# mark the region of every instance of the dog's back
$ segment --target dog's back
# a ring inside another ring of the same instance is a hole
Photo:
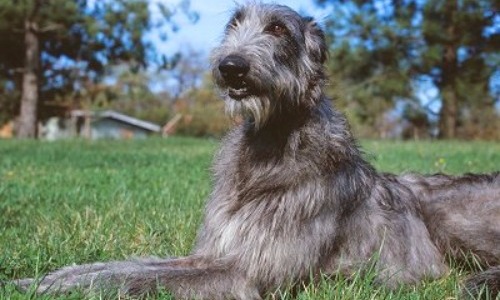
[[[402,180],[416,195],[420,202],[425,223],[433,240],[443,253],[447,253],[457,260],[463,261],[469,255],[474,255],[480,264],[487,266],[500,264],[500,173],[492,174],[467,174],[463,176],[451,176],[439,174],[429,176],[409,175],[402,176]]]
[[[500,241],[500,172],[490,174],[468,174],[461,176],[453,176],[438,174],[429,176],[411,175],[400,176],[400,180],[416,194],[420,202],[424,220],[433,241],[442,252],[452,257],[454,261],[475,269],[481,268],[485,271],[471,277],[466,283],[464,292],[473,295],[478,295],[482,286],[487,286],[491,295],[497,295],[500,290]]]

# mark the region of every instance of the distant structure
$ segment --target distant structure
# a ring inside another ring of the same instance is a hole
[[[82,137],[94,140],[99,139],[123,139],[144,138],[148,136],[161,133],[161,126],[156,124],[125,115],[112,110],[100,111],[78,110],[71,110],[69,119],[51,118],[40,128],[40,138],[48,140],[53,140],[76,137]]]
[[[115,139],[120,139],[143,138],[153,134],[157,134],[161,132],[161,126],[156,124],[135,118],[110,110],[99,112],[80,110],[73,110],[71,113],[71,120],[76,130],[76,135],[94,139],[108,138]]]

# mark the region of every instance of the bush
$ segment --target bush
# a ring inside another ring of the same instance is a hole
[[[190,93],[188,97],[178,100],[174,106],[174,111],[183,115],[183,120],[178,125],[175,132],[182,135],[187,135],[201,137],[220,137],[226,133],[231,126],[231,121],[224,113],[224,102],[213,91],[213,89],[199,89]]]

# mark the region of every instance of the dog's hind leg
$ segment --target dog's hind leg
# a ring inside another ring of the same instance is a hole
[[[478,175],[470,174],[462,176],[435,175],[431,176],[408,175],[403,177],[406,183],[420,199],[423,216],[431,237],[442,253],[446,253],[456,261],[469,263],[471,256],[485,271],[475,275],[466,280],[463,295],[475,297],[486,287],[490,298],[494,300],[500,289],[500,173]]]
[[[431,236],[439,248],[456,259],[463,260],[465,255],[473,254],[482,265],[500,265],[500,173],[487,175],[477,175],[451,176],[439,175],[424,177],[425,185],[421,200],[422,209],[425,221]]]

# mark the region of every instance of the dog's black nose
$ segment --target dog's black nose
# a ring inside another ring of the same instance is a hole
[[[238,80],[242,80],[247,73],[248,73],[250,69],[250,65],[245,59],[240,56],[236,55],[229,55],[221,61],[218,67],[220,71],[223,78],[231,81]]]

